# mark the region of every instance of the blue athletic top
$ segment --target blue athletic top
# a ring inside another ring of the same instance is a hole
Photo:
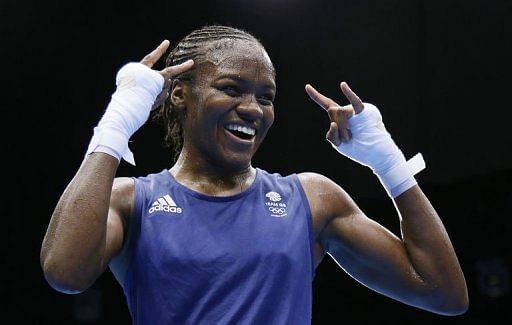
[[[205,195],[194,191],[177,182],[168,170],[135,179],[135,202],[133,216],[124,246],[122,254],[111,263],[111,269],[123,288],[134,324],[311,324],[312,308],[312,283],[314,276],[313,240],[310,209],[305,194],[297,176],[293,174],[285,177],[258,169],[252,186],[240,193],[232,196],[217,197]]]

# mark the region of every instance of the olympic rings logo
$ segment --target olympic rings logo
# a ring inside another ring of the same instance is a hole
[[[286,211],[286,209],[285,208],[269,207],[269,211],[275,214],[277,214],[281,215],[285,213]]]

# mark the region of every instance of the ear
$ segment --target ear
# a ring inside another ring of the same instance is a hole
[[[186,106],[185,103],[187,96],[188,92],[188,88],[186,84],[182,81],[176,79],[172,81],[171,90],[169,96],[171,101],[173,105],[173,107],[180,109],[185,109]]]

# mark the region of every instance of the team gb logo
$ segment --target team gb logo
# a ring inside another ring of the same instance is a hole
[[[273,191],[266,193],[266,195],[265,196],[270,199],[270,200],[274,202],[278,202],[281,201],[281,197],[279,193]]]
[[[287,215],[286,206],[287,208],[286,203],[282,202],[279,202],[283,199],[279,193],[272,191],[269,192],[264,195],[267,199],[265,203],[271,216],[280,218],[285,216]]]

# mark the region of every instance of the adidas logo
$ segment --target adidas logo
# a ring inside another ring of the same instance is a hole
[[[182,213],[182,209],[176,205],[176,204],[172,198],[168,194],[161,197],[159,198],[153,203],[148,212],[151,214],[151,213],[161,211],[172,213]]]

